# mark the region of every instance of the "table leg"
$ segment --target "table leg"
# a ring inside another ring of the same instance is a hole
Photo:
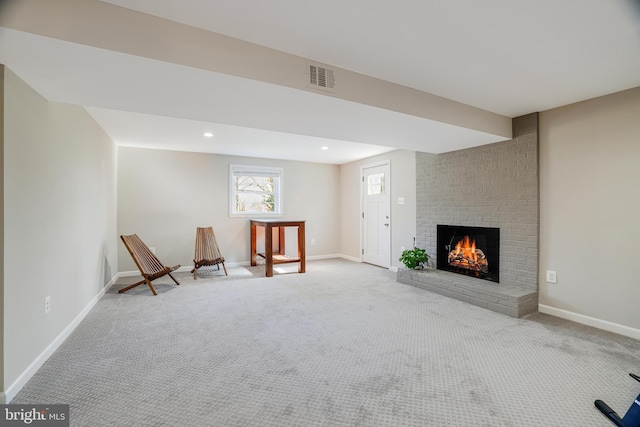
[[[286,254],[285,249],[285,227],[278,227],[278,254],[283,256]]]
[[[256,225],[252,223],[250,226],[250,247],[251,245],[250,252],[250,262],[251,266],[256,266],[257,264],[257,256],[256,239],[257,229]]]
[[[266,277],[273,277],[273,231],[271,225],[267,225],[265,228],[265,259],[266,263],[265,272]]]
[[[300,260],[299,269],[299,273],[305,273],[306,269],[306,257],[305,234],[305,224],[301,222],[298,228],[298,257]]]

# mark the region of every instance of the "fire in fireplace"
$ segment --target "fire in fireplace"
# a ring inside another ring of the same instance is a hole
[[[497,228],[437,225],[437,268],[443,270],[454,272],[492,281],[499,282],[499,229]]]
[[[488,273],[488,262],[484,253],[481,249],[476,248],[476,241],[467,235],[465,235],[462,239],[457,242],[455,248],[449,252],[448,259],[449,265],[473,271]]]

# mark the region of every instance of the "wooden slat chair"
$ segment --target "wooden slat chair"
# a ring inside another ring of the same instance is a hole
[[[181,285],[170,273],[181,266],[168,267],[164,266],[158,259],[136,234],[130,235],[120,235],[123,242],[143,276],[143,280],[119,290],[120,294],[142,284],[146,283],[155,296],[157,293],[151,281],[167,275],[178,285]]]
[[[223,267],[226,276],[228,275],[224,263],[225,259],[221,254],[215,236],[214,232],[212,227],[197,227],[196,238],[194,261],[194,268],[192,272],[194,275],[194,279],[197,279],[197,271],[199,267],[217,265],[218,271],[221,263]]]

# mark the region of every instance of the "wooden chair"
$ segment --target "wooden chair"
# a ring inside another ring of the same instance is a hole
[[[181,266],[168,267],[164,266],[158,259],[136,234],[130,235],[120,235],[123,242],[143,276],[143,280],[119,290],[120,294],[142,284],[146,283],[154,295],[158,295],[152,284],[152,281],[168,274],[177,285],[181,285],[170,273]]]
[[[194,269],[191,271],[194,275],[194,279],[197,279],[197,271],[199,267],[217,265],[219,271],[221,263],[223,267],[226,276],[228,274],[224,262],[224,258],[221,254],[215,236],[214,232],[212,227],[197,227],[196,238],[194,261]]]

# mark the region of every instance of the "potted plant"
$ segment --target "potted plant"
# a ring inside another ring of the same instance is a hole
[[[415,247],[412,249],[404,250],[400,256],[399,261],[403,262],[406,267],[410,269],[422,269],[428,263],[429,257],[425,250],[417,247]]]

